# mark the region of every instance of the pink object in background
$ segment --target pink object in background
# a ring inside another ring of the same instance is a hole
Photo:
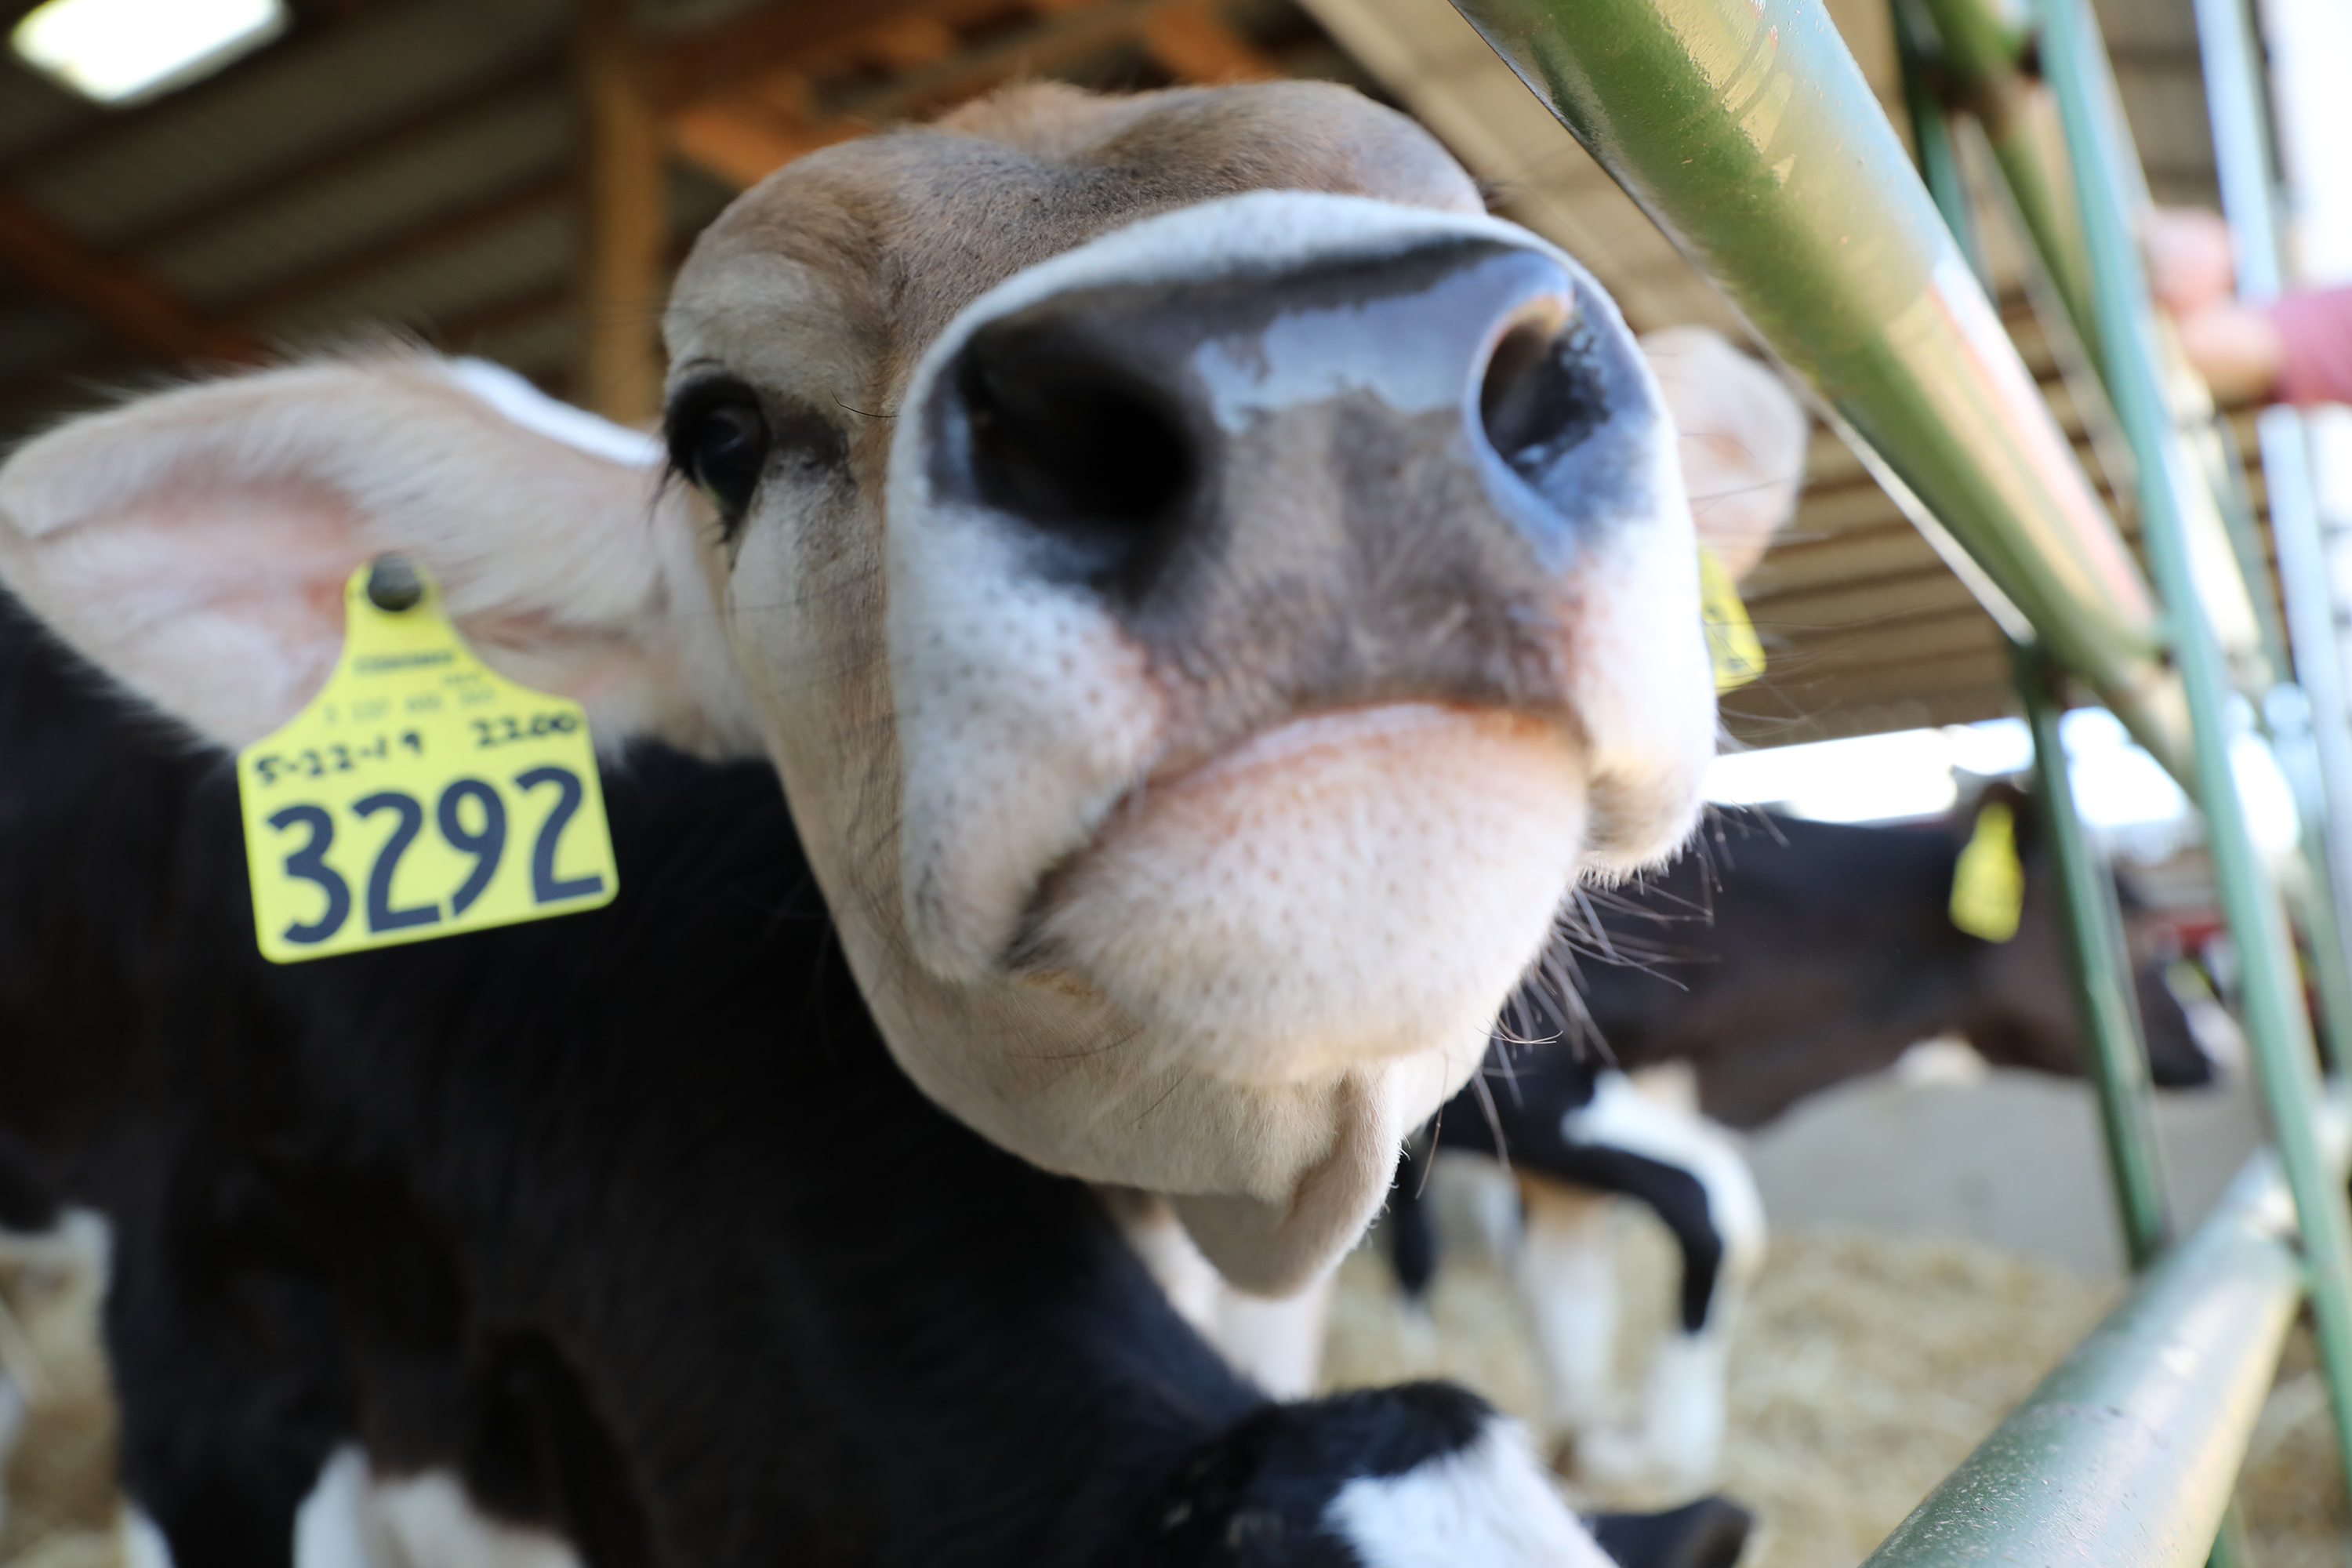
[[[2289,294],[2270,304],[2267,311],[2278,335],[2280,352],[2274,395],[2278,401],[2300,405],[2326,402],[2352,404],[2352,287]]]

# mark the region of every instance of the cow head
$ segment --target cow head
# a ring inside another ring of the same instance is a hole
[[[1971,1010],[1959,1026],[1970,1043],[1990,1064],[2079,1078],[2091,1070],[2090,1042],[2071,966],[2059,868],[2044,837],[2039,805],[2021,789],[1997,782],[1971,798],[1950,825],[1955,840],[1964,840],[1981,805],[1997,801],[2012,810],[2024,893],[2016,936],[2002,944],[1976,943]],[[2151,1082],[2168,1089],[2203,1087],[2228,1077],[2243,1054],[2232,1019],[2209,995],[2182,994],[2170,974],[2179,954],[2160,948],[2146,927],[2128,885],[2118,879],[2116,887],[2126,924],[2134,994]]]
[[[1353,1237],[1385,1190],[1398,1142],[1475,1068],[1493,1018],[1580,876],[1615,876],[1668,855],[1690,826],[1715,722],[1696,595],[1693,525],[1658,385],[1609,302],[1572,260],[1484,212],[1470,179],[1411,123],[1339,89],[1297,83],[1104,100],[1045,87],[803,159],[742,197],[697,245],[669,307],[668,489],[480,375],[429,361],[295,367],[173,393],[68,426],[25,449],[0,478],[0,571],[68,637],[151,698],[229,744],[261,734],[299,706],[334,656],[343,574],[377,550],[418,552],[476,647],[520,678],[582,697],[603,729],[772,756],[865,991],[898,1059],[930,1095],[993,1140],[1046,1167],[1171,1194],[1209,1254],[1241,1283],[1283,1289]]]

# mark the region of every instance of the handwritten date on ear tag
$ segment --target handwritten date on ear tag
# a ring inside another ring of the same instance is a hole
[[[355,573],[345,586],[346,637],[335,671],[315,699],[282,728],[238,753],[239,789],[258,944],[266,959],[288,963],[585,910],[611,901],[618,881],[587,721],[577,704],[511,682],[480,664],[446,616],[434,584],[403,557],[386,556]]]
[[[1764,652],[1734,583],[1713,551],[1702,544],[1699,551],[1702,616],[1717,693],[1733,689],[1760,678],[1766,668]]]

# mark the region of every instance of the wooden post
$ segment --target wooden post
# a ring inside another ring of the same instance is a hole
[[[629,0],[578,0],[575,67],[585,154],[581,307],[584,339],[583,399],[592,410],[622,423],[646,426],[657,415],[664,364],[658,331],[667,218],[665,148],[631,21]]]

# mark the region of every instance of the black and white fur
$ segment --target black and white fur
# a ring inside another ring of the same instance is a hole
[[[876,1037],[764,764],[714,767],[647,748],[605,778],[623,892],[599,912],[280,969],[254,952],[229,763],[139,715],[0,599],[0,1226],[33,1232],[82,1208],[105,1215],[115,1238],[105,1332],[121,1400],[123,1481],[180,1568],[326,1568],[394,1542],[436,1562],[612,1567],[656,1563],[1397,1565],[1444,1562],[1594,1565],[1605,1561],[1550,1491],[1523,1439],[1472,1394],[1434,1384],[1274,1406],[1181,1323],[1088,1188],[999,1152],[920,1097]]]
[[[1473,1153],[1508,1167],[1508,1245],[1548,1376],[1550,1424],[1572,1441],[1577,1474],[1596,1484],[1658,1486],[1690,1495],[1713,1483],[1727,1431],[1724,1396],[1730,1343],[1743,1299],[1763,1260],[1767,1227],[1759,1193],[1733,1138],[1706,1120],[1637,1089],[1625,1074],[1559,1048],[1543,1048],[1482,1085],[1488,1099],[1459,1098],[1409,1149],[1385,1221],[1392,1261],[1410,1304],[1423,1304],[1437,1264],[1436,1238],[1423,1198],[1438,1150]],[[1652,1355],[1648,1379],[1629,1421],[1617,1409],[1618,1289],[1607,1214],[1612,1196],[1641,1202],[1668,1228],[1683,1260],[1676,1319]]]

